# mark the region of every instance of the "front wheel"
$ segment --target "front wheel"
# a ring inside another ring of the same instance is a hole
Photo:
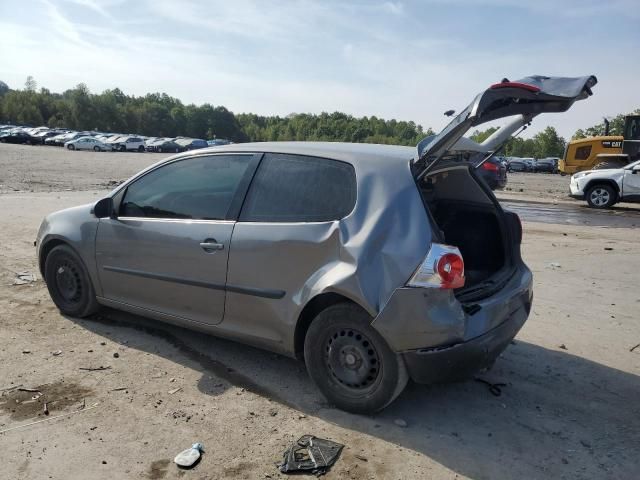
[[[67,146],[68,150],[75,150],[75,146],[71,144]]]
[[[138,147],[138,152],[142,152],[141,153],[145,151],[145,147],[141,145],[141,146]]]
[[[86,317],[99,309],[94,289],[88,273],[82,261],[75,251],[66,245],[59,245],[51,250],[45,260],[45,280],[52,300],[63,314],[75,317]]]
[[[409,380],[404,361],[401,356],[393,352],[377,331],[370,326],[371,318],[360,308],[353,304],[341,303],[327,308],[313,320],[305,337],[304,356],[309,375],[327,399],[339,408],[354,413],[373,413],[386,407],[402,392]]]
[[[101,150],[100,147],[96,146],[95,145],[93,149],[95,152],[99,152]]]
[[[617,193],[610,185],[596,185],[589,189],[586,196],[587,201],[590,207],[603,209],[611,207],[617,201]]]

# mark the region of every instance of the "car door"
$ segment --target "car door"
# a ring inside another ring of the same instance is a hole
[[[225,310],[225,328],[270,345],[280,344],[292,334],[295,305],[304,295],[305,287],[334,263],[340,247],[340,221],[354,209],[356,198],[356,177],[352,165],[335,160],[297,155],[266,153],[263,158],[252,182],[233,234],[227,281],[227,300]]]
[[[100,219],[96,241],[96,260],[103,297],[111,301],[134,306],[188,320],[213,325],[222,321],[225,305],[225,289],[230,241],[237,215],[259,157],[252,154],[220,154],[189,157],[163,164],[139,176],[115,195],[114,202],[117,218]]]
[[[640,201],[640,162],[637,162],[632,168],[624,170],[623,187],[623,200],[634,201]]]

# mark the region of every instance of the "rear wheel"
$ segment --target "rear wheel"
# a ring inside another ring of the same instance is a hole
[[[145,147],[141,145],[141,146],[138,147],[138,152],[143,152],[145,151]]]
[[[99,309],[94,289],[87,271],[80,257],[68,245],[59,245],[51,250],[45,261],[45,280],[52,300],[63,314],[78,317],[86,317]]]
[[[72,144],[71,144],[66,147],[70,150],[75,150],[75,146]]]
[[[327,308],[313,320],[305,337],[304,356],[309,375],[327,399],[341,409],[356,413],[371,413],[381,410],[393,401],[403,390],[408,380],[408,376],[404,362],[400,355],[394,353],[376,330],[371,327],[371,318],[360,308],[352,304],[342,303]]]
[[[95,152],[99,152],[100,151],[100,147],[96,146],[95,145],[93,149]]]
[[[615,204],[617,197],[617,193],[611,186],[602,184],[600,185],[596,185],[590,188],[587,193],[586,198],[589,205],[594,208],[608,208]]]

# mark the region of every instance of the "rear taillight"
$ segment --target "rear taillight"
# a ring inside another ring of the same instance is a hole
[[[488,162],[484,162],[481,166],[482,169],[489,171],[497,172],[499,171],[499,167],[496,165],[487,161]]]
[[[418,268],[406,285],[413,287],[455,289],[464,286],[465,281],[464,272],[464,264],[463,259],[457,247],[441,244],[434,243],[422,264]]]

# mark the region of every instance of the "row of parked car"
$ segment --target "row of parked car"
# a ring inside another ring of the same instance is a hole
[[[559,172],[558,167],[559,157],[547,157],[539,159],[531,158],[509,157],[504,157],[508,172],[535,172],[554,173],[554,174]]]
[[[232,143],[227,140],[220,139],[208,140],[186,137],[149,137],[131,134],[104,133],[91,131],[75,131],[63,129],[51,129],[47,127],[24,127],[12,125],[0,125],[0,142],[5,143],[60,146],[72,150],[92,150],[98,152],[104,151],[141,152],[175,153],[218,145],[222,145]]]

